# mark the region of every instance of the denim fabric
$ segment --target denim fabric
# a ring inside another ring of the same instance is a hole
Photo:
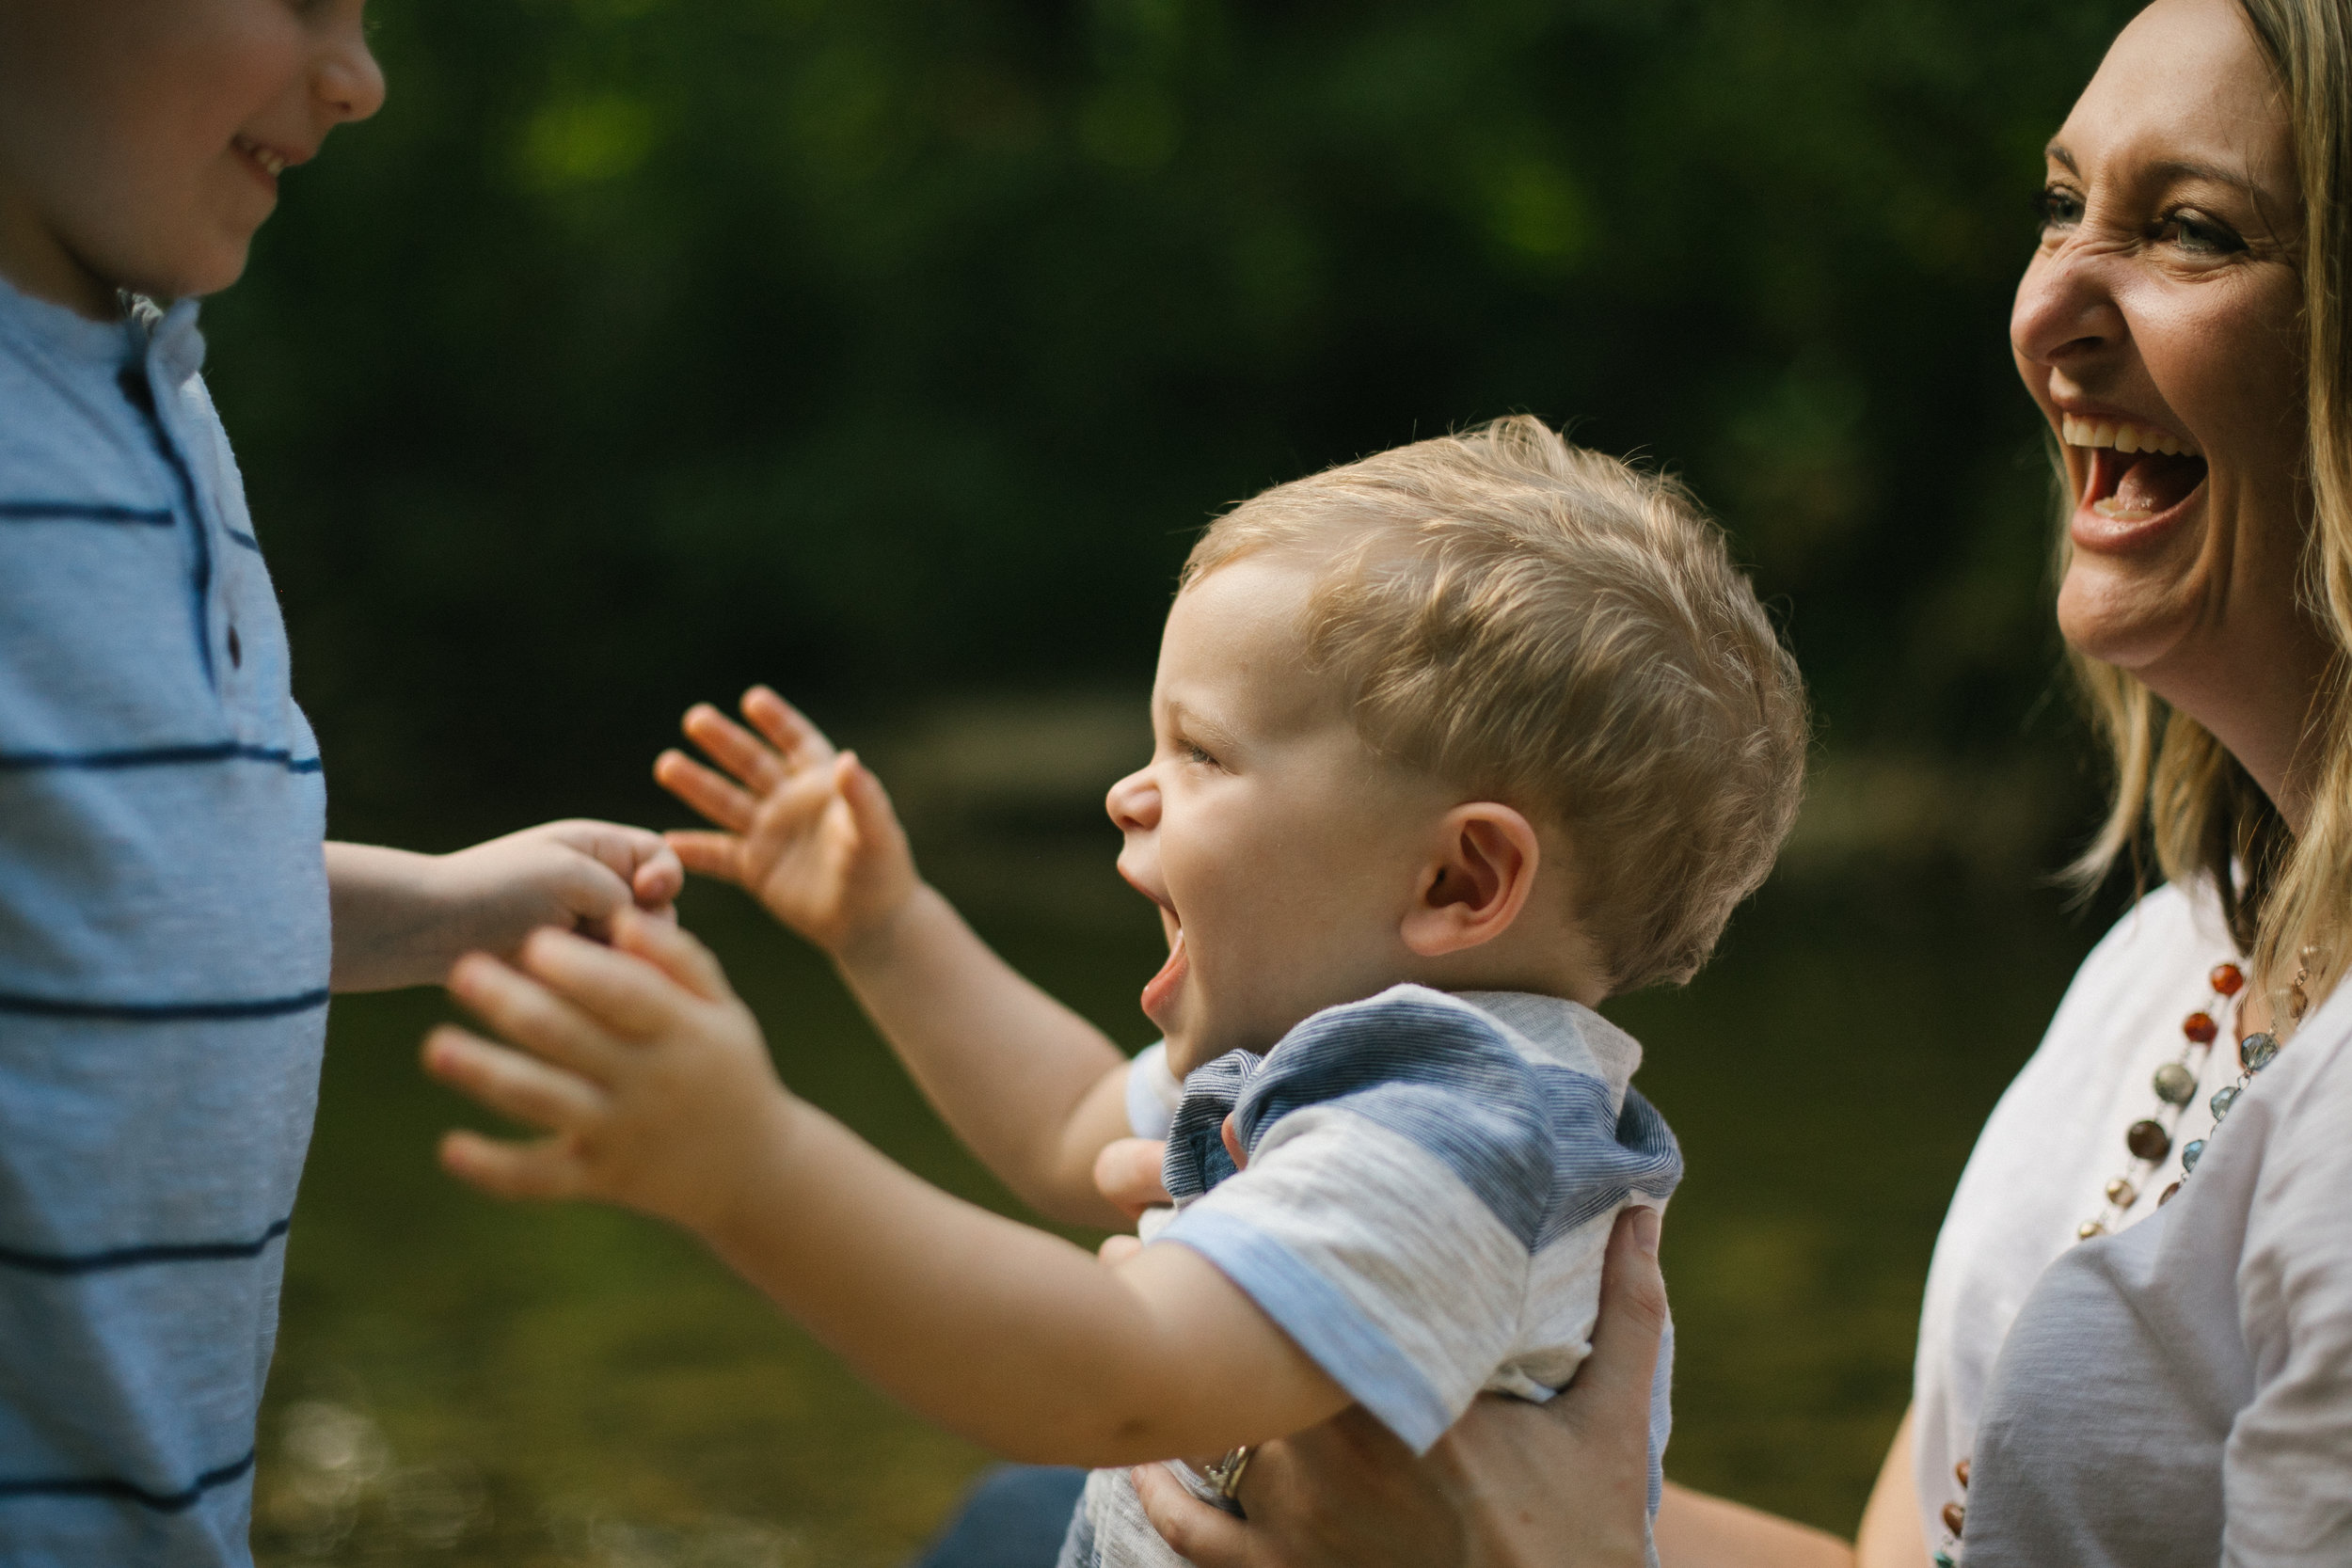
[[[1088,1475],[1084,1469],[1006,1465],[988,1472],[974,1487],[957,1516],[914,1568],[1053,1568]]]

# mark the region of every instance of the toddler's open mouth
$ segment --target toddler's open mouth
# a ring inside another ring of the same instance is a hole
[[[2209,465],[2190,442],[2156,429],[2062,414],[2061,437],[2068,445],[2089,451],[2091,467],[2082,499],[2083,508],[2110,522],[2128,525],[2151,522],[2183,505],[2202,485]]]
[[[1162,1014],[1188,975],[1189,960],[1182,927],[1169,911],[1168,920],[1172,928],[1168,954],[1162,967],[1144,986],[1140,998],[1140,1005],[1147,1017],[1166,1027]]]

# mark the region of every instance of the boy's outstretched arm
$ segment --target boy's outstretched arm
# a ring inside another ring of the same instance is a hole
[[[878,779],[767,687],[747,692],[741,707],[757,734],[704,704],[687,713],[684,731],[718,766],[714,769],[673,750],[656,761],[656,779],[721,830],[667,835],[688,869],[740,884],[796,933],[826,951],[935,1109],[991,1170],[1038,1211],[1071,1223],[1119,1227],[1126,1218],[1104,1199],[1091,1176],[1100,1148],[1129,1132],[1124,1105],[1125,1058],[1099,1030],[1010,969],[917,874],[905,836]]]
[[[917,1411],[1003,1453],[1034,1461],[1103,1465],[1205,1454],[1297,1431],[1343,1409],[1349,1398],[1211,1263],[1180,1244],[1155,1246],[1114,1268],[1065,1242],[948,1196],[904,1171],[777,1083],[757,1028],[705,949],[676,927],[625,914],[610,948],[550,931],[531,938],[515,967],[474,955],[453,974],[452,990],[520,1052],[448,1026],[425,1043],[430,1072],[549,1135],[524,1147],[457,1132],[444,1140],[443,1163],[462,1179],[506,1197],[594,1197],[632,1207],[685,1225],[874,1383]]]
[[[532,930],[548,926],[601,934],[619,910],[634,906],[666,915],[683,884],[683,866],[660,836],[645,830],[586,819],[547,823],[448,854],[430,855],[369,845],[329,842],[325,847],[334,939],[330,985],[341,993],[440,983],[460,955],[476,950],[512,953]]]

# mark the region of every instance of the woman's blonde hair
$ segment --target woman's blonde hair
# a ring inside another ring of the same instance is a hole
[[[1374,752],[1502,800],[1565,832],[1574,910],[1605,964],[1613,992],[1689,977],[1709,954],[1734,908],[1768,873],[1798,807],[1808,723],[1798,672],[1718,531],[1680,484],[1569,443],[1537,420],[1515,416],[1461,436],[1424,440],[1270,489],[1225,514],[1201,537],[1184,567],[1184,587],[1246,554],[1277,548],[1311,552],[1317,578],[1301,623],[1310,665],[1338,682]]]
[[[2113,804],[2097,839],[2072,869],[2085,884],[2097,882],[2145,836],[2165,877],[2182,882],[2204,877],[2217,891],[2233,937],[2269,988],[2286,985],[2309,962],[2308,994],[2320,997],[2344,970],[2344,914],[2352,905],[2352,336],[2344,320],[2352,286],[2352,0],[2238,0],[2241,9],[2277,74],[2291,125],[2303,215],[2301,317],[2307,353],[2308,473],[2314,512],[2304,562],[2303,598],[2334,645],[2335,656],[2311,710],[2311,811],[2300,837],[2290,832],[2270,798],[2204,727],[2164,704],[2133,675],[2078,654],[2071,656],[2117,769]]]

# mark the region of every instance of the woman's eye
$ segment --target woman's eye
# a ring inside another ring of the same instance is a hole
[[[2083,204],[2074,194],[2057,187],[2045,187],[2034,197],[2033,205],[2039,226],[2043,231],[2074,226],[2081,220]]]
[[[2159,226],[2158,238],[2192,254],[2204,255],[2225,255],[2245,249],[2244,242],[2224,226],[2188,214],[2177,213],[2167,216]]]

